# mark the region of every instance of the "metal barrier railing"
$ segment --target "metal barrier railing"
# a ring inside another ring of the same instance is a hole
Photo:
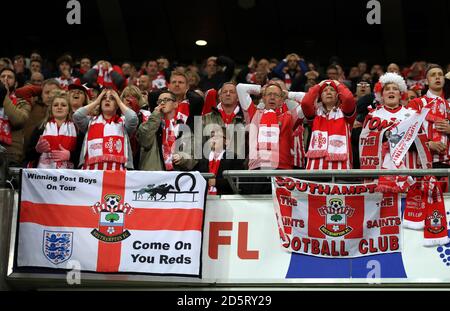
[[[239,194],[239,184],[247,183],[239,180],[239,178],[271,177],[282,176],[301,178],[331,178],[331,182],[335,182],[336,177],[351,177],[355,178],[370,177],[374,178],[380,176],[393,175],[419,177],[423,176],[450,177],[450,169],[416,169],[412,170],[408,169],[388,170],[353,169],[351,170],[229,170],[223,171],[223,177],[227,179],[231,187],[235,194]]]

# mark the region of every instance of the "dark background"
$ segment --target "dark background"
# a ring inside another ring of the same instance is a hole
[[[92,57],[94,61],[103,58],[116,62],[131,60],[138,64],[145,59],[165,55],[172,61],[177,60],[183,63],[199,62],[211,55],[228,55],[241,64],[246,64],[251,56],[283,59],[288,52],[296,52],[308,59],[327,66],[330,56],[338,55],[347,67],[365,58],[369,64],[395,62],[405,65],[420,59],[437,62],[443,65],[450,61],[449,27],[450,1],[442,0],[414,1],[408,0],[381,0],[381,25],[369,25],[365,19],[369,11],[366,7],[368,0],[290,0],[274,1],[252,0],[196,0],[174,1],[153,0],[149,1],[121,0],[81,0],[81,25],[67,25],[66,18],[68,12],[66,0],[28,1],[17,1],[2,2],[2,28],[3,38],[0,49],[0,56],[29,55],[33,49],[38,49],[44,58],[54,60],[64,52],[71,52],[76,58],[85,55]],[[208,47],[198,47],[193,43],[198,39],[208,40]]]

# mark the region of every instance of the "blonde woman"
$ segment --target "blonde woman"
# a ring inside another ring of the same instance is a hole
[[[121,94],[120,98],[127,106],[131,108],[137,113],[138,113],[140,109],[148,105],[147,101],[146,100],[142,94],[142,92],[138,87],[133,85],[128,85],[130,86],[125,87]]]
[[[48,109],[46,121],[34,130],[27,152],[27,162],[29,167],[34,167],[48,169],[70,169],[74,167],[73,163],[76,148],[77,132],[71,117],[72,113],[68,92],[57,90],[51,99]]]
[[[103,89],[98,98],[86,106],[80,108],[73,114],[74,122],[80,131],[86,133],[80,155],[80,165],[83,169],[94,170],[118,170],[133,169],[133,160],[129,138],[135,131],[138,123],[138,119],[136,113],[125,104],[120,98],[116,91],[109,89]],[[99,114],[92,117],[91,114],[99,107]]]

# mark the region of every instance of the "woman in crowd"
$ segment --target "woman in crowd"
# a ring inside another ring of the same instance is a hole
[[[80,155],[80,165],[83,169],[116,170],[133,169],[133,161],[129,135],[132,135],[136,129],[138,123],[138,119],[136,113],[126,105],[122,101],[116,91],[109,89],[103,89],[98,98],[86,106],[80,108],[75,112],[73,117],[76,125],[81,132],[87,133],[84,140]],[[90,116],[95,110],[99,106],[99,113],[95,117]]]
[[[390,155],[390,150],[391,146],[395,146],[403,136],[396,128],[396,124],[406,119],[414,113],[413,111],[404,107],[401,103],[402,95],[407,92],[407,87],[403,78],[395,73],[386,73],[380,77],[379,81],[382,87],[381,94],[381,104],[376,108],[371,110],[365,119],[360,137],[360,160],[362,169],[374,169],[417,168],[429,168],[431,159],[428,148],[425,145],[424,135],[420,133],[413,146],[407,153],[405,157],[402,161],[401,167],[395,165]],[[407,180],[406,178],[394,176],[390,177],[380,177],[379,186],[379,190],[385,192],[399,192]]]
[[[74,112],[80,108],[80,107],[85,106],[89,103],[89,92],[88,88],[83,85],[74,84],[70,84],[68,87],[69,93],[69,103],[71,107],[71,110]]]
[[[69,101],[68,93],[64,91],[56,91],[52,99],[48,109],[46,121],[34,130],[31,139],[26,155],[26,161],[29,167],[34,167],[48,169],[70,169],[74,168],[74,161],[76,161],[76,151],[77,132],[71,117],[72,111]]]
[[[138,115],[140,123],[147,121],[150,114],[148,107],[148,103],[144,96],[142,92],[138,87],[133,85],[128,85],[130,86],[125,87],[122,92],[120,97],[124,104],[133,110]]]
[[[312,132],[308,151],[306,154],[307,160],[307,169],[352,169],[350,132],[356,116],[356,103],[353,95],[347,87],[335,80],[325,80],[310,89],[304,97],[301,103],[302,108],[306,119],[312,123],[311,132]]]

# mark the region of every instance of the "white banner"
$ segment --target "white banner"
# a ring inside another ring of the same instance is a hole
[[[17,262],[19,267],[29,266],[65,269],[67,260],[76,260],[81,264],[81,270],[103,272],[132,272],[171,275],[201,276],[201,247],[204,213],[206,181],[198,172],[91,171],[73,170],[31,170],[23,170],[20,209],[20,218],[18,252]]]
[[[383,194],[375,192],[376,184],[356,184],[352,185],[315,182],[301,180],[293,178],[275,177],[273,190],[275,212],[279,226],[279,232],[282,245],[290,251],[310,255],[329,258],[348,258],[397,252],[401,252],[401,207],[399,195],[393,193]]]

